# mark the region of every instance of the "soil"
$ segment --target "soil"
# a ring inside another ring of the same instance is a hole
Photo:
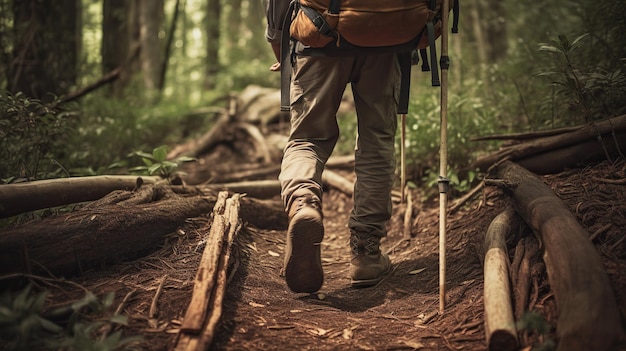
[[[483,302],[483,236],[492,219],[508,205],[509,199],[500,188],[486,187],[457,210],[448,212],[446,255],[445,309],[439,314],[439,216],[438,199],[427,196],[419,189],[410,189],[414,213],[411,218],[410,235],[403,234],[406,206],[395,197],[394,215],[389,224],[389,234],[383,241],[383,250],[390,254],[393,266],[391,273],[375,288],[351,289],[348,277],[349,255],[347,220],[352,204],[350,196],[333,189],[327,189],[323,199],[325,237],[321,247],[325,281],[318,294],[294,294],[288,290],[281,274],[286,231],[257,228],[245,223],[234,246],[222,314],[211,349],[222,350],[486,350]],[[140,259],[93,271],[72,280],[32,278],[35,284],[50,291],[47,302],[51,306],[58,306],[83,297],[86,289],[99,296],[115,291],[114,310],[128,317],[128,326],[114,326],[127,336],[141,335],[144,340],[130,348],[145,350],[172,350],[175,346],[180,325],[190,300],[194,281],[211,221],[208,214],[204,217],[189,219],[185,225],[167,237],[160,250]],[[607,162],[583,169],[577,169],[542,178],[568,206],[589,233],[608,272],[623,320],[626,315],[626,239],[626,165],[623,161]],[[547,344],[555,338],[557,309],[545,270],[540,264],[533,274],[527,309],[537,312],[551,327],[544,335],[526,329],[519,332],[521,351]],[[532,235],[527,228],[509,240],[510,259],[520,238]],[[350,179],[352,173],[345,170],[344,175]]]

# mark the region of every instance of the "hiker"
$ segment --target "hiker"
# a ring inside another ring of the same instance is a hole
[[[391,216],[391,193],[395,168],[394,145],[397,122],[397,111],[400,80],[400,71],[396,54],[389,52],[385,53],[349,55],[324,55],[324,49],[320,49],[321,55],[307,55],[302,43],[296,43],[290,62],[281,62],[280,47],[282,25],[290,0],[268,0],[266,38],[270,43],[278,61],[269,70],[278,71],[281,65],[291,65],[291,80],[289,102],[291,127],[288,141],[285,147],[280,171],[281,195],[289,220],[286,243],[284,272],[287,285],[294,292],[316,293],[324,283],[320,248],[324,235],[322,204],[322,171],[336,144],[339,134],[336,114],[347,86],[351,85],[357,117],[358,131],[355,153],[355,171],[354,204],[348,224],[350,235],[349,245],[351,250],[350,277],[352,287],[368,287],[378,284],[391,268],[390,258],[380,251],[380,241],[387,235],[386,225]]]

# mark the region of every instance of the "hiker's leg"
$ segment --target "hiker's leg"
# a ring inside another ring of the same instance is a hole
[[[311,293],[319,290],[323,283],[323,271],[321,261],[321,245],[324,235],[323,219],[321,204],[322,192],[321,177],[324,166],[334,147],[339,135],[339,130],[336,119],[336,113],[347,83],[348,76],[342,68],[342,60],[326,57],[310,57],[298,56],[293,68],[291,90],[291,127],[289,140],[285,148],[280,176],[282,195],[289,218],[286,241],[284,265],[284,274],[287,285],[293,292],[304,292]]]
[[[296,197],[307,194],[312,194],[321,199],[322,194],[321,175],[325,164],[333,150],[339,135],[339,130],[336,118],[336,113],[349,78],[348,75],[349,69],[345,69],[346,61],[330,57],[311,57],[297,55],[292,71],[291,96],[291,127],[289,139],[285,148],[279,178],[282,187],[281,195],[287,210]]]
[[[355,164],[356,180],[354,192],[354,206],[349,222],[349,226],[352,232],[369,233],[375,236],[382,237],[386,235],[386,224],[391,216],[391,190],[394,178],[395,161],[394,150],[395,135],[397,127],[397,105],[399,93],[400,75],[396,54],[381,54],[360,57],[357,62],[352,84],[356,110],[358,119],[358,132],[357,145],[355,153]]]

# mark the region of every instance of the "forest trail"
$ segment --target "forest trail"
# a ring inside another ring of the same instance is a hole
[[[425,199],[419,189],[411,189],[411,197],[415,199],[410,236],[404,237],[403,231],[406,205],[396,198],[388,236],[382,243],[382,249],[389,253],[393,266],[391,273],[376,287],[361,289],[350,288],[348,276],[349,254],[347,221],[352,205],[351,196],[329,187],[325,192],[323,200],[325,236],[321,247],[325,281],[318,294],[295,294],[289,291],[281,275],[286,229],[261,229],[244,222],[233,245],[226,287],[220,315],[210,349],[217,350],[486,350],[482,262],[484,234],[492,221],[511,201],[499,187],[487,186],[457,210],[448,212],[446,304],[444,314],[439,314],[438,226],[439,216],[437,201]],[[187,220],[184,225],[165,237],[159,249],[133,261],[104,265],[71,279],[28,276],[29,280],[48,291],[47,303],[53,308],[82,299],[88,290],[100,298],[114,291],[113,306],[115,313],[128,317],[127,326],[107,324],[104,336],[118,330],[127,336],[142,336],[142,341],[129,349],[154,350],[174,350],[178,342],[182,323],[192,295],[195,280],[211,226],[211,213]],[[621,317],[626,317],[626,243],[624,239],[626,192],[623,183],[626,167],[623,161],[605,161],[594,166],[542,177],[567,206],[590,235],[610,279]],[[550,328],[543,335],[526,329],[519,330],[520,350],[554,341],[558,307],[545,270],[536,260],[532,266],[528,300],[525,308],[540,314]],[[534,240],[528,228],[520,228],[517,235],[507,240],[511,263],[523,237]],[[281,203],[277,196],[268,202]],[[349,172],[344,172],[347,179],[354,176]]]
[[[383,250],[390,254],[393,266],[391,273],[378,286],[362,289],[351,288],[348,277],[349,253],[347,222],[352,200],[344,194],[332,191],[325,193],[324,206],[326,235],[322,245],[322,257],[326,283],[317,294],[294,294],[287,290],[281,271],[286,233],[282,231],[263,231],[249,230],[243,250],[248,261],[228,289],[230,299],[225,304],[223,325],[216,341],[215,349],[234,350],[399,350],[423,349],[428,350],[447,349],[484,350],[484,340],[482,302],[482,269],[479,257],[470,238],[477,234],[478,222],[488,223],[490,210],[473,211],[476,216],[461,212],[451,217],[447,286],[447,305],[444,315],[438,315],[439,302],[438,212],[436,207],[422,211],[414,238],[404,238],[398,217],[402,217],[399,204],[388,236],[383,242]]]

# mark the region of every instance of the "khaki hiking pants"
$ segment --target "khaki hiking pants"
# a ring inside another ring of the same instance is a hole
[[[289,140],[285,148],[279,178],[282,188],[281,195],[287,210],[295,197],[311,193],[322,199],[321,175],[325,164],[332,152],[339,137],[339,131],[336,114],[347,84],[351,83],[357,117],[358,131],[355,153],[355,165],[356,181],[354,189],[354,205],[349,222],[350,230],[382,237],[386,235],[386,225],[391,215],[391,199],[390,192],[393,184],[395,163],[394,144],[397,125],[397,108],[400,80],[400,72],[395,53],[348,57],[317,57],[296,55],[292,70],[291,95],[291,128]]]

